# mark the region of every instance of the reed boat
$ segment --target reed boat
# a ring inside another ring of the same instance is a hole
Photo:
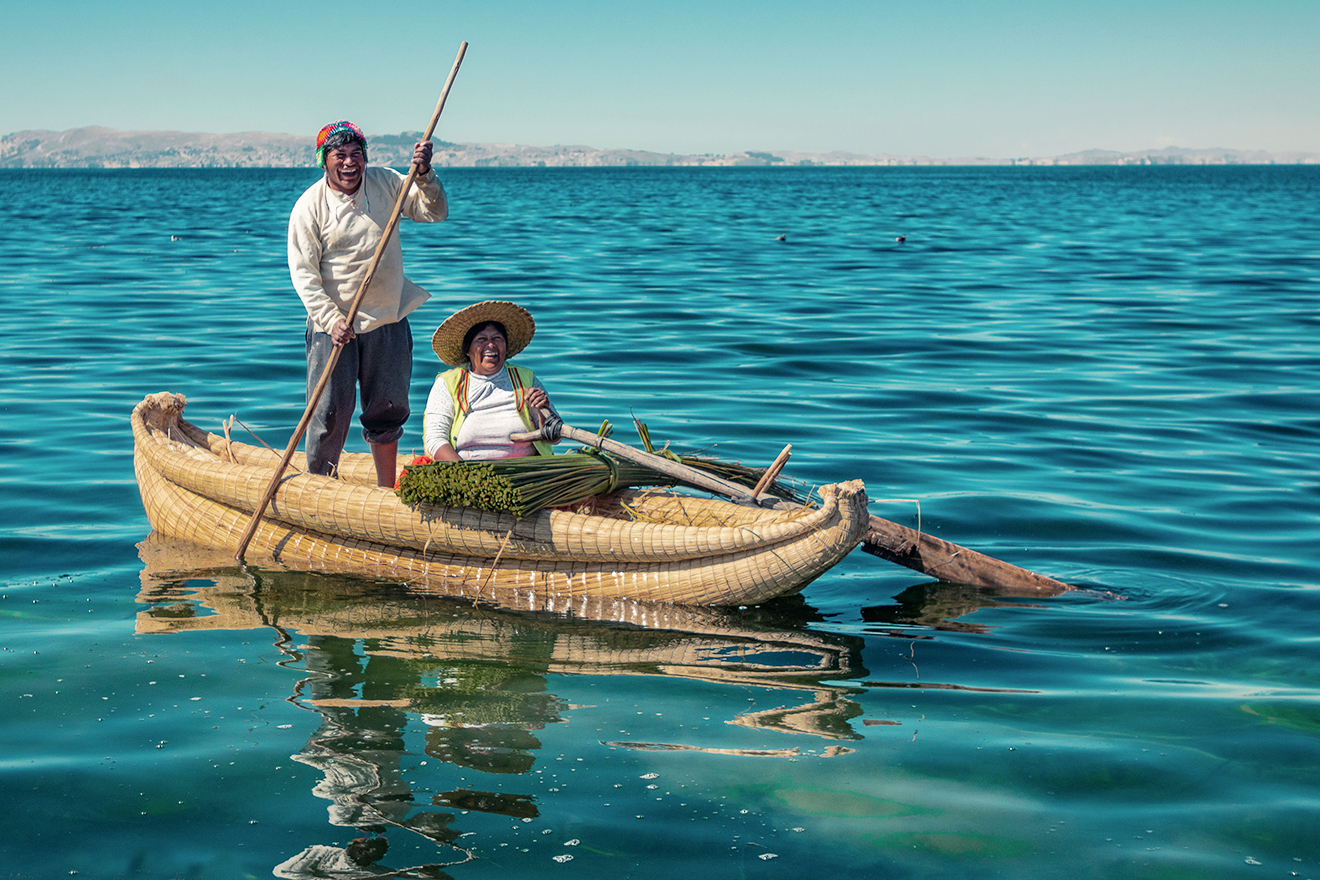
[[[860,544],[868,529],[867,496],[860,480],[820,486],[816,506],[794,509],[764,509],[667,490],[625,490],[595,499],[588,512],[546,509],[526,518],[466,508],[405,504],[393,490],[376,486],[374,466],[368,453],[343,454],[338,479],[305,473],[305,456],[295,455],[247,548],[247,560],[267,559],[287,569],[352,574],[405,582],[418,591],[524,609],[576,612],[604,619],[613,603],[637,602],[688,605],[753,605],[798,592]],[[212,548],[235,551],[281,460],[279,453],[202,430],[183,419],[184,395],[165,392],[149,395],[133,409],[134,463],[140,494],[153,529],[161,535]]]

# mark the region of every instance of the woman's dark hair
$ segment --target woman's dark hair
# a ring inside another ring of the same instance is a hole
[[[501,322],[493,320],[488,320],[475,325],[468,330],[464,337],[461,351],[464,358],[467,358],[470,347],[477,334],[488,327],[495,328],[508,343],[508,334],[506,328]]]

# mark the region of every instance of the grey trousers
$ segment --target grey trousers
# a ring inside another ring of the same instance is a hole
[[[389,444],[399,440],[410,413],[408,401],[412,369],[412,335],[407,319],[358,335],[344,346],[329,383],[313,413],[306,432],[306,450],[309,473],[333,475],[336,471],[356,406],[356,389],[361,386],[363,438],[370,444]],[[307,395],[309,400],[335,348],[330,336],[316,329],[309,318],[306,331]]]

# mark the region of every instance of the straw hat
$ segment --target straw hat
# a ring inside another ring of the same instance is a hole
[[[534,319],[526,309],[513,303],[505,301],[483,301],[460,310],[449,317],[435,331],[432,338],[432,346],[439,359],[452,366],[461,366],[465,361],[466,352],[462,350],[464,336],[472,327],[488,321],[497,321],[503,325],[507,333],[507,345],[506,358],[510,359],[523,350],[530,343],[535,331]]]

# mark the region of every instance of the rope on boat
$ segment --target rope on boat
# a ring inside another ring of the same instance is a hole
[[[477,595],[474,599],[474,606],[480,600],[481,594],[484,590],[497,569],[498,565],[503,554],[508,545],[513,533],[513,529],[511,527],[506,534],[500,547],[490,566],[486,575],[477,591]]]
[[[551,413],[545,420],[540,427],[540,431],[546,442],[555,443],[561,439],[563,426],[564,424],[561,418]]]

